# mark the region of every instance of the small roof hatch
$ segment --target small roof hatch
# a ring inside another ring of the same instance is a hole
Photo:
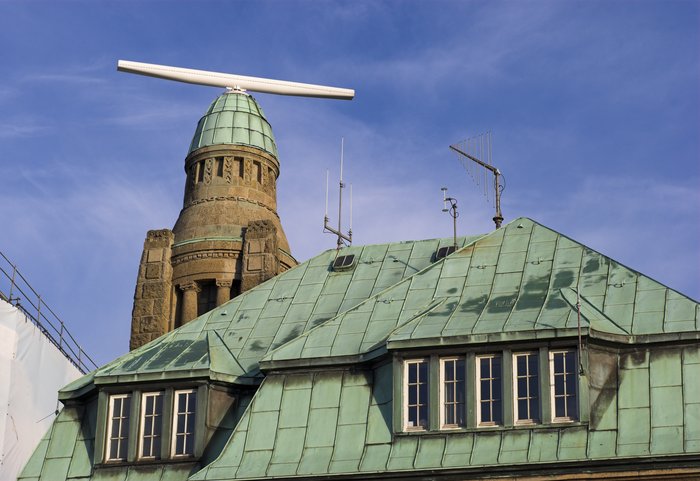
[[[355,263],[355,255],[351,254],[346,255],[337,256],[333,263],[332,267],[334,271],[342,271],[351,269]]]
[[[451,246],[446,246],[440,247],[437,251],[435,255],[435,259],[436,261],[448,256],[449,255],[455,252],[456,248],[454,245],[449,245]]]

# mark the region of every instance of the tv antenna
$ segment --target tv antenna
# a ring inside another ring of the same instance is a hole
[[[117,71],[194,84],[219,87],[223,87],[230,91],[241,92],[250,91],[282,95],[323,98],[350,100],[354,98],[354,90],[350,89],[286,81],[246,76],[216,72],[192,69],[122,60],[118,60]]]
[[[449,147],[459,155],[459,160],[477,185],[478,186],[483,184],[484,194],[488,203],[490,194],[486,179],[487,175],[487,171],[492,173],[494,177],[493,186],[495,193],[494,197],[495,209],[495,215],[493,219],[497,229],[501,227],[503,216],[501,210],[501,194],[505,187],[505,179],[499,169],[492,165],[492,135],[490,130],[475,137],[469,138]],[[484,169],[479,169],[473,164],[475,163]]]
[[[337,250],[341,249],[345,245],[350,245],[352,242],[352,184],[350,184],[350,216],[349,229],[347,234],[342,233],[342,204],[343,190],[345,186],[343,179],[344,142],[344,138],[341,138],[340,172],[339,187],[338,223],[337,230],[332,228],[329,223],[328,210],[329,175],[328,169],[326,172],[326,185],[325,208],[323,232],[331,233],[337,236]]]

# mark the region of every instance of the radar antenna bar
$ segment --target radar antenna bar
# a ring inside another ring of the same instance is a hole
[[[246,76],[161,65],[121,60],[119,60],[117,66],[118,71],[193,84],[229,88],[236,90],[247,90],[264,93],[283,95],[350,100],[354,98],[354,90],[350,89],[319,85]]]

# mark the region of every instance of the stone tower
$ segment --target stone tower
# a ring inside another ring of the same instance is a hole
[[[133,304],[130,350],[136,348],[189,321],[298,263],[291,254],[276,208],[276,181],[280,172],[277,150],[270,126],[256,100],[244,92],[232,90],[218,96],[200,120],[185,160],[186,177],[183,207],[173,230],[152,230],[147,233],[139,269]]]

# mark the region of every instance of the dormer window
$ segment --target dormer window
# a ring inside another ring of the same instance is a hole
[[[407,400],[405,426],[407,430],[423,430],[428,428],[429,388],[428,378],[429,372],[429,363],[428,359],[410,360],[405,362],[405,376],[406,382],[404,386],[405,395]]]
[[[587,386],[579,379],[577,350],[573,348],[551,348],[543,346],[526,350],[484,351],[478,347],[456,352],[439,349],[444,353],[431,353],[420,351],[409,358],[397,353],[395,371],[403,393],[403,401],[395,404],[396,430],[414,434],[423,432],[504,429],[550,424],[573,423],[589,419],[578,392]]]
[[[196,391],[192,389],[188,390],[175,391],[175,404],[173,426],[173,439],[172,452],[174,457],[189,456],[194,455],[195,426],[196,404]]]
[[[197,388],[180,389],[166,388],[156,391],[138,391],[109,394],[106,400],[108,406],[102,447],[96,447],[103,452],[102,458],[105,463],[128,462],[148,462],[196,457],[203,447],[197,445],[197,432],[204,427],[197,424],[198,394],[206,391],[205,385]]]
[[[141,459],[159,459],[161,452],[161,444],[163,413],[163,405],[164,393],[161,391],[155,392],[143,393],[142,398],[141,429],[139,454]]]
[[[478,426],[494,426],[503,424],[502,397],[502,369],[501,356],[497,354],[490,354],[477,357],[477,366],[479,378],[477,384],[477,393],[478,399],[477,408]]]
[[[552,412],[553,422],[568,422],[578,420],[577,397],[577,356],[574,350],[571,349],[567,350],[558,350],[549,352],[550,362],[550,378],[552,402],[553,407]]]
[[[107,429],[107,440],[106,457],[107,461],[125,461],[127,457],[129,434],[129,425],[131,402],[131,394],[120,394],[111,396],[109,402],[109,417]]]

